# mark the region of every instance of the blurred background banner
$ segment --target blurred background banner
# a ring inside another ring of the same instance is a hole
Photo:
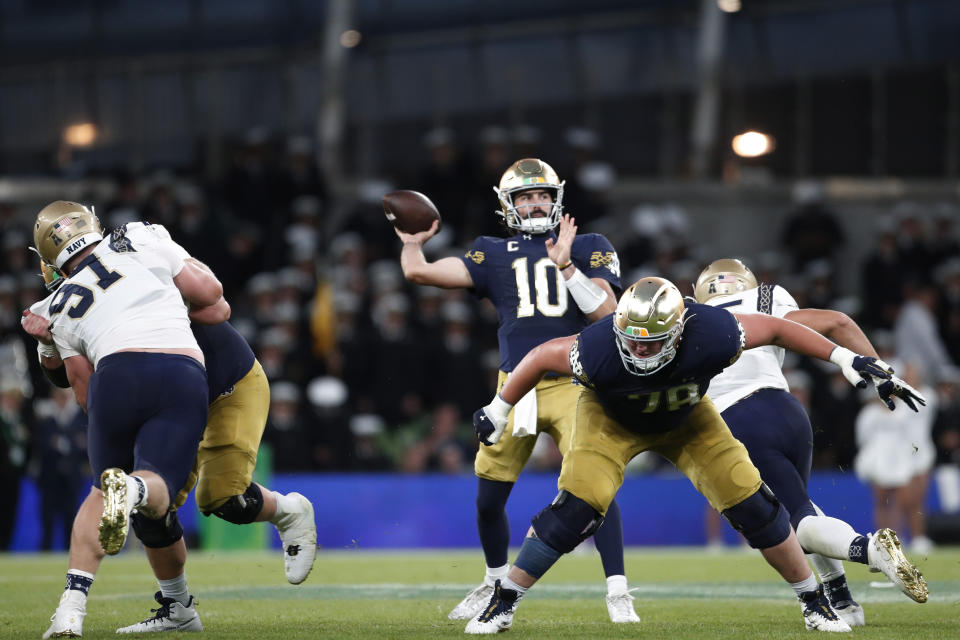
[[[920,415],[876,413],[876,398],[853,391],[830,367],[788,355],[785,372],[814,425],[814,501],[865,530],[898,481],[871,472],[866,445],[890,435],[909,445],[911,469],[940,524],[960,514],[960,65],[960,3],[950,0],[500,0],[170,0],[156,4],[131,0],[0,0],[0,465],[7,491],[0,500],[0,548],[60,548],[78,500],[88,491],[84,418],[68,394],[53,392],[37,367],[34,341],[19,328],[20,311],[46,295],[30,245],[32,218],[49,200],[71,199],[93,206],[107,229],[138,219],[160,224],[222,278],[236,328],[248,339],[271,382],[272,402],[266,433],[276,490],[311,488],[326,546],[475,545],[472,412],[492,397],[498,366],[496,312],[464,291],[415,287],[404,280],[398,261],[400,245],[381,209],[381,195],[396,188],[424,191],[439,207],[445,229],[425,246],[429,258],[463,255],[478,234],[501,235],[492,186],[518,157],[542,157],[566,180],[564,203],[583,232],[605,233],[617,249],[625,285],[647,274],[671,278],[686,294],[703,266],[720,257],[742,257],[761,281],[781,284],[804,307],[839,309],[858,321],[885,357],[932,401]],[[698,543],[707,537],[702,505],[660,475],[668,465],[652,457],[637,462],[622,491],[628,544]],[[515,537],[554,490],[560,455],[550,440],[540,442],[509,506]],[[206,521],[190,530],[213,545],[262,545],[269,535],[244,541]],[[668,514],[645,496],[653,491],[681,491]],[[914,525],[899,525],[906,541]]]

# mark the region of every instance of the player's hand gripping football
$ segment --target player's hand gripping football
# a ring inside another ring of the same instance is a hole
[[[881,399],[891,411],[895,410],[894,397],[900,398],[907,406],[915,412],[919,412],[917,405],[926,406],[926,400],[924,396],[915,389],[900,378],[896,376],[892,376],[887,380],[874,380],[878,395]]]
[[[477,410],[473,416],[473,424],[478,438],[482,444],[489,446],[496,444],[502,436],[508,421],[508,415],[512,405],[503,400],[498,393],[491,403]]]
[[[865,388],[868,381],[873,380],[881,381],[890,379],[893,373],[892,367],[880,359],[860,355],[842,347],[837,347],[830,353],[830,361],[839,366],[843,374],[852,385],[858,388]]]
[[[433,236],[439,231],[440,222],[438,220],[433,222],[430,228],[424,231],[411,234],[403,232],[396,228],[394,230],[396,234],[405,245],[411,243],[422,246]]]

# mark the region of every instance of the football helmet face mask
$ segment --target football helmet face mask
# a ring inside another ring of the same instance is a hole
[[[501,208],[496,214],[502,217],[509,228],[522,233],[540,234],[548,232],[559,224],[563,208],[562,202],[565,181],[560,181],[558,175],[549,165],[538,159],[526,158],[516,162],[507,169],[502,176],[498,186],[492,187],[498,196]],[[553,193],[553,202],[528,207],[515,205],[516,194],[531,189],[543,190]],[[531,217],[535,208],[546,209],[547,215],[539,217]]]
[[[737,259],[721,259],[713,262],[704,269],[699,276],[695,285],[694,294],[697,302],[704,303],[711,298],[716,296],[729,295],[758,287],[756,278],[750,269],[741,261]]]
[[[683,329],[686,311],[682,294],[672,283],[660,277],[646,277],[631,285],[623,294],[616,309],[614,320],[614,329],[621,358],[626,369],[632,374],[642,376],[653,374],[661,369],[674,359]],[[658,343],[662,343],[659,352],[649,355],[637,354],[637,343]]]
[[[43,208],[37,216],[34,228],[34,249],[44,263],[58,273],[62,273],[61,269],[68,260],[83,249],[103,239],[102,230],[99,220],[92,210],[79,203],[66,201],[56,201]]]

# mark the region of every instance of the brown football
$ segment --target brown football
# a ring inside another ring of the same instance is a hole
[[[399,190],[385,194],[382,199],[383,208],[386,218],[400,231],[411,234],[429,230],[434,220],[440,220],[440,215],[434,203],[426,196],[420,192],[409,190]]]

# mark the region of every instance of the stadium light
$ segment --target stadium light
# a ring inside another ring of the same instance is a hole
[[[359,31],[351,29],[343,32],[340,36],[340,43],[343,48],[354,48],[361,42],[362,37]]]
[[[771,136],[757,131],[748,131],[735,136],[732,141],[732,146],[733,150],[738,156],[748,158],[758,157],[770,153],[775,148],[775,141]]]
[[[87,147],[92,145],[95,141],[98,133],[95,124],[89,123],[80,123],[67,126],[64,130],[63,137],[65,143],[71,146],[78,147]]]
[[[724,12],[729,13],[735,13],[741,10],[742,6],[741,0],[717,0],[717,4],[719,9]]]

